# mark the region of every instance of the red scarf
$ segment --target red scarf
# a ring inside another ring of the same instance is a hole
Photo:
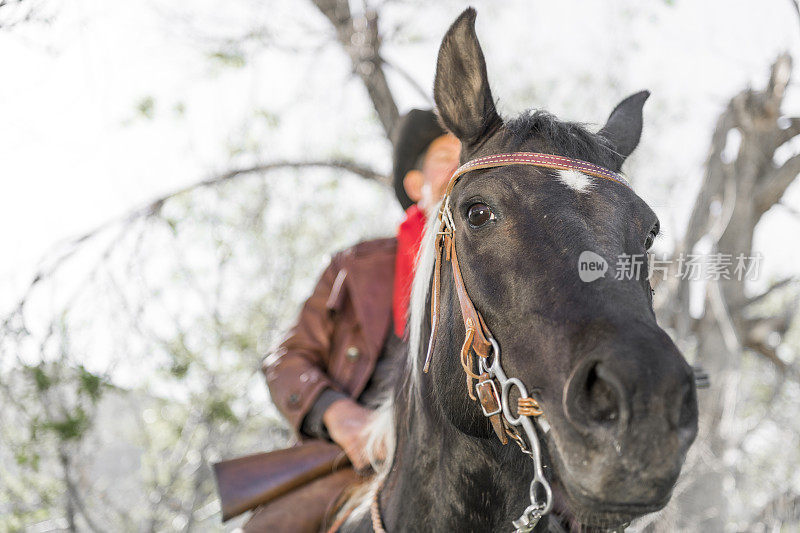
[[[426,221],[424,212],[414,204],[407,209],[405,218],[398,228],[397,241],[397,250],[395,267],[392,308],[395,334],[402,339],[405,329],[412,282],[416,265],[416,260]]]

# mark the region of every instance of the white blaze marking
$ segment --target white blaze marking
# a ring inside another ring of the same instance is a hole
[[[592,182],[590,177],[582,173],[575,170],[558,170],[559,179],[567,186],[578,192],[586,192],[588,188],[592,186]]]

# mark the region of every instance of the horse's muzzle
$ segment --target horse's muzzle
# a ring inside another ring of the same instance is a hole
[[[631,330],[594,349],[575,366],[565,384],[562,399],[566,421],[580,438],[578,442],[570,442],[569,453],[561,457],[564,467],[573,472],[582,471],[580,479],[573,478],[581,492],[590,496],[604,495],[603,499],[621,504],[639,504],[661,500],[669,494],[682,466],[687,451],[697,434],[697,402],[693,371],[663,330],[646,328],[646,336]],[[573,464],[579,457],[581,465]]]

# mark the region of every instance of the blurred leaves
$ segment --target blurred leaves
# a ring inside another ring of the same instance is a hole
[[[88,430],[90,423],[89,417],[82,407],[78,405],[72,413],[64,413],[63,420],[46,422],[41,426],[45,429],[55,432],[60,440],[67,441],[78,439]]]
[[[44,392],[50,387],[52,383],[51,379],[48,375],[43,368],[43,363],[30,368],[31,373],[33,377],[36,387],[39,392]]]
[[[361,204],[366,181],[336,171],[287,169],[188,191],[168,199],[157,209],[80,242],[78,250],[60,271],[39,281],[18,313],[4,321],[0,336],[0,361],[19,362],[0,369],[0,472],[0,531],[30,520],[40,521],[64,517],[64,499],[46,496],[65,493],[67,478],[78,488],[75,504],[95,523],[117,530],[136,530],[138,524],[152,523],[155,530],[170,529],[176,516],[216,530],[219,517],[203,512],[216,498],[207,463],[228,456],[284,446],[290,434],[269,403],[259,366],[262,358],[277,341],[312,286],[327,254],[361,238],[393,231],[384,209],[392,193],[374,184],[368,210]],[[85,265],[93,246],[106,250],[90,276],[69,291],[70,297],[59,300],[60,288],[75,281],[70,265]],[[26,316],[24,310],[48,301],[53,311],[33,319]],[[257,120],[272,120],[268,112]]]
[[[94,374],[85,369],[82,365],[79,365],[77,370],[78,372],[78,384],[79,382],[78,392],[81,393],[86,394],[93,403],[98,401],[102,392],[102,387],[107,384],[101,376]]]
[[[155,101],[154,97],[150,96],[145,96],[140,99],[137,103],[135,107],[137,112],[139,116],[149,120],[153,119],[155,114]]]
[[[214,423],[229,422],[235,424],[239,421],[238,420],[231,407],[229,401],[221,398],[216,398],[210,402],[207,408],[208,417],[210,422]]]
[[[220,50],[209,54],[209,58],[215,62],[223,66],[233,68],[241,68],[247,65],[246,57],[243,51],[231,48],[228,49]]]

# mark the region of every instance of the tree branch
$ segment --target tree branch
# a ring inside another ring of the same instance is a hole
[[[727,144],[728,132],[737,126],[733,102],[742,95],[740,95],[734,98],[718,119],[711,140],[711,147],[706,162],[706,175],[703,184],[695,202],[687,227],[687,231],[682,244],[682,250],[686,251],[691,250],[699,238],[703,236],[708,230],[709,214],[709,207],[713,199],[720,195],[724,184],[724,177],[728,173],[727,164],[722,161],[722,154]]]
[[[366,10],[364,16],[353,20],[348,0],[313,0],[314,5],[327,17],[336,31],[337,39],[350,57],[353,70],[360,78],[364,84],[374,108],[380,120],[387,138],[391,139],[391,135],[399,116],[399,112],[382,67],[383,62],[380,56],[381,37],[378,30],[378,13],[372,10]]]
[[[79,491],[74,482],[71,475],[71,460],[68,453],[59,448],[59,457],[64,477],[63,479],[67,489],[68,507],[74,504],[77,510],[83,518],[88,529],[95,533],[102,531],[94,522],[88,513]],[[67,514],[72,514],[69,509]],[[74,515],[72,521],[74,526]]]
[[[759,215],[764,213],[776,203],[780,200],[786,190],[800,173],[800,153],[788,159],[783,165],[775,169],[761,180],[757,187],[755,192],[756,204],[756,208]]]
[[[32,22],[46,22],[50,19],[43,14],[43,6],[47,0],[0,0],[0,30],[7,30],[22,24]]]
[[[773,498],[765,505],[760,510],[755,516],[746,530],[749,531],[765,531],[770,530],[767,526],[779,525],[785,522],[789,523],[793,523],[800,519],[800,494],[788,491]]]
[[[740,310],[757,303],[761,301],[775,291],[780,289],[792,283],[798,279],[793,276],[792,277],[788,277],[772,284],[771,286],[761,293],[755,296],[746,299],[738,309]]]
[[[771,68],[769,81],[765,93],[767,111],[776,118],[780,115],[780,106],[784,98],[786,89],[790,80],[792,68],[792,58],[788,53],[784,52],[779,55],[773,64]]]
[[[790,0],[793,8],[798,18],[798,22],[800,22],[800,2],[797,1],[799,0]]]
[[[743,346],[763,356],[773,363],[782,374],[793,373],[792,377],[796,378],[794,369],[780,358],[777,353],[777,344],[771,337],[773,333],[777,333],[781,339],[786,333],[793,322],[794,312],[788,311],[781,316],[762,317],[746,320],[742,327],[745,332],[743,336]]]
[[[170,199],[197,189],[215,186],[242,176],[282,169],[325,168],[344,170],[369,180],[373,180],[388,186],[390,182],[389,178],[367,166],[347,160],[310,160],[308,161],[278,161],[234,169],[178,189],[152,200],[143,206],[101,224],[79,236],[56,243],[55,248],[65,248],[66,250],[54,259],[39,267],[16,307],[17,312],[23,307],[27,297],[38,283],[50,275],[79,249],[80,244],[106,229],[119,224],[127,225],[140,218],[153,216],[159,213],[164,203]]]
[[[779,130],[776,139],[776,148],[791,140],[798,135],[800,135],[800,117],[790,117],[787,119],[789,123],[786,128]]]

